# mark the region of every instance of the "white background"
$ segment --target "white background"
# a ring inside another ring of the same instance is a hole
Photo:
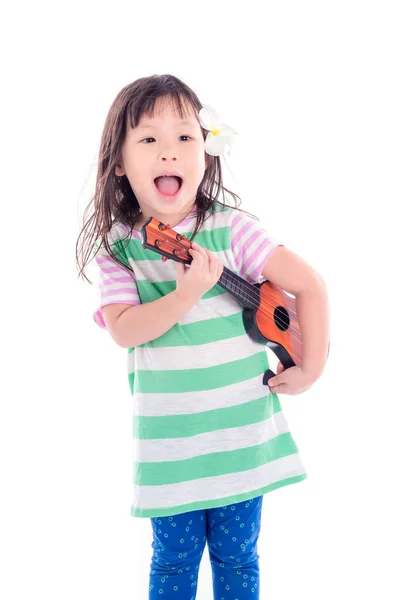
[[[356,598],[399,599],[399,492],[398,280],[399,170],[399,23],[397,2],[338,1],[332,2],[142,2],[24,2],[1,10],[2,89],[1,104],[2,227],[1,326],[2,351],[0,442],[1,462],[1,597],[7,600],[37,597],[43,600],[146,599],[151,551],[151,521],[130,517],[132,462],[132,403],[126,373],[126,352],[91,320],[98,300],[96,287],[77,279],[75,245],[84,209],[94,191],[97,152],[107,111],[120,89],[139,77],[168,72],[182,78],[239,133],[225,169],[225,184],[242,197],[242,208],[256,214],[271,234],[314,266],[325,277],[330,293],[331,327],[330,357],[323,377],[304,395],[279,397],[308,472],[308,480],[265,495],[259,548],[262,598],[273,600],[352,600]],[[206,548],[200,570],[197,600],[212,599],[210,565]],[[93,264],[87,274],[96,282]]]

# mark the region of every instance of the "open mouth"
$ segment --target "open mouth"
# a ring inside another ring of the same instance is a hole
[[[183,179],[178,176],[161,176],[154,179],[154,184],[157,189],[161,194],[169,196],[173,196],[178,193],[181,188],[183,184]]]

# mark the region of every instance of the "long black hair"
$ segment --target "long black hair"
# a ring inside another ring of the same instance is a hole
[[[175,103],[182,117],[186,103],[191,105],[197,116],[203,105],[194,91],[178,78],[169,74],[140,78],[123,88],[118,94],[112,104],[107,115],[101,139],[95,188],[95,192],[84,212],[84,223],[76,244],[76,258],[79,271],[78,277],[82,275],[87,281],[91,283],[85,273],[85,267],[94,256],[93,251],[95,245],[98,241],[117,262],[131,270],[129,265],[124,264],[112,253],[106,237],[114,221],[120,222],[132,231],[140,216],[140,206],[126,176],[118,177],[115,173],[115,166],[120,160],[127,127],[128,119],[131,127],[137,126],[142,115],[152,117],[157,99],[168,98]],[[206,169],[195,198],[197,217],[195,229],[191,237],[193,239],[201,227],[208,213],[216,208],[216,205],[227,206],[225,192],[232,196],[235,205],[230,207],[239,210],[240,197],[223,186],[220,156],[209,156]],[[203,137],[206,138],[208,131],[202,128]],[[222,203],[217,199],[222,191]],[[93,213],[88,216],[93,207]]]

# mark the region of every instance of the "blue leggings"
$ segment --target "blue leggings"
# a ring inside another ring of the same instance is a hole
[[[212,571],[214,600],[259,600],[260,594],[259,566],[257,544],[260,532],[262,503],[263,496],[223,507],[194,511],[168,517],[150,518],[153,532],[153,552],[150,573],[149,600],[196,600],[198,573],[206,541],[208,545]]]

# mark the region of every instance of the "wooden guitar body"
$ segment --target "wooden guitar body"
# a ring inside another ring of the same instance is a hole
[[[246,331],[251,338],[258,343],[267,345],[282,363],[285,369],[296,365],[301,366],[302,362],[302,348],[300,327],[297,317],[295,300],[270,281],[265,281],[260,284],[254,284],[260,291],[260,307],[256,310],[246,307],[243,311],[243,320]]]

